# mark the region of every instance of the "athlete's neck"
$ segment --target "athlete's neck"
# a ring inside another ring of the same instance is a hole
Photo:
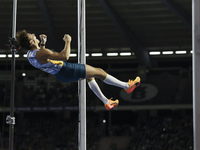
[[[41,48],[37,45],[33,45],[35,46],[32,46],[30,50],[34,50],[39,49]]]

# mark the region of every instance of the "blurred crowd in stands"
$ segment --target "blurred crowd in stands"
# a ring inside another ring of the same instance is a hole
[[[136,111],[134,116],[129,112],[124,111],[122,116],[118,111],[118,116],[114,115],[115,111],[108,112],[106,111],[101,111],[97,112],[91,111],[87,112],[87,150],[99,150],[99,142],[102,138],[111,136],[122,137],[128,136],[131,140],[125,149],[121,149],[117,148],[117,143],[110,143],[110,150],[193,150],[193,139],[192,110],[178,110],[174,111],[170,110],[163,111],[162,113],[158,112],[152,116],[146,111],[147,115],[140,116]],[[53,111],[49,112],[16,112],[16,122],[15,129],[14,146],[16,150],[78,150],[78,111]],[[15,107],[21,107],[66,106],[78,106],[77,82],[66,83],[56,82],[55,78],[49,75],[40,73],[35,79],[30,76],[21,77],[16,79],[16,90],[15,97],[16,95]],[[1,122],[0,127],[1,128],[0,149],[4,148],[8,148],[9,136],[9,128],[5,121],[5,117],[7,113],[1,112],[0,115]],[[9,107],[10,97],[10,81],[5,80],[1,82],[0,89],[0,95],[1,99],[0,103],[0,107]],[[95,106],[102,103],[87,87],[87,96],[91,100],[87,102],[87,106]]]
[[[98,145],[100,140],[105,137],[129,137],[130,141],[124,150],[192,150],[193,148],[192,113],[182,114],[177,111],[163,111],[163,113],[158,113],[158,115],[153,117],[147,116],[141,118],[137,117],[134,124],[126,122],[124,125],[121,121],[122,116],[118,116],[119,124],[115,123],[110,125],[110,127],[104,122],[102,122],[102,114],[98,112],[87,112],[87,150],[100,150]],[[26,150],[31,150],[35,149],[40,150],[78,150],[78,112],[42,112],[44,113],[36,112],[28,113],[17,113],[17,122],[15,128],[15,149]],[[3,135],[1,143],[0,148],[8,146],[8,130],[2,131]],[[113,140],[108,150],[123,150],[117,148],[117,144]],[[110,121],[112,122],[112,118]]]
[[[45,107],[52,106],[77,106],[78,104],[78,82],[63,83],[54,78],[52,75],[47,74],[40,71],[40,74],[35,77],[30,76],[32,75],[21,77],[23,76],[19,76],[16,80],[15,97],[15,106],[18,107],[40,107],[47,106]],[[9,107],[10,103],[10,80],[6,81],[2,81],[0,85],[0,96],[1,98],[0,107]],[[87,101],[87,105],[89,106],[94,105],[98,103],[100,103],[97,97],[91,91],[88,86],[86,86],[87,90],[87,97],[88,97],[93,100],[91,101]]]

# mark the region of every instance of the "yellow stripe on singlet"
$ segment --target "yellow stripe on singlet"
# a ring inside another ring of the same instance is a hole
[[[63,66],[63,61],[50,60],[49,60],[51,63],[61,65],[59,66]]]

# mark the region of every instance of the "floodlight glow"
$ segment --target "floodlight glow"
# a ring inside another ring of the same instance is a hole
[[[118,53],[107,53],[107,56],[118,56]]]
[[[5,58],[6,56],[6,54],[0,54],[0,58]]]
[[[129,52],[122,52],[121,51],[120,56],[130,56],[132,54]]]
[[[151,55],[160,55],[160,52],[158,51],[153,51],[148,53]]]
[[[76,57],[78,55],[76,53],[72,53],[71,52],[70,57]]]
[[[15,58],[18,58],[19,56],[19,54],[15,54]],[[8,57],[11,58],[12,56],[12,54],[8,54]]]
[[[96,57],[104,55],[101,53],[92,53],[91,56]]]
[[[173,54],[173,51],[163,51],[162,54],[165,55]]]
[[[179,54],[186,54],[188,52],[186,51],[177,51],[174,53]]]
[[[26,73],[22,73],[22,76],[25,77],[26,75]]]

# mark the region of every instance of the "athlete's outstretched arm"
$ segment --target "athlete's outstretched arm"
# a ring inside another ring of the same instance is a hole
[[[68,60],[70,56],[71,50],[71,36],[67,34],[65,34],[63,38],[63,39],[65,42],[65,46],[63,50],[62,49],[61,54],[63,54],[64,58],[65,56],[67,61]]]
[[[60,52],[53,52],[48,49],[45,48],[45,46],[40,47],[41,49],[41,50],[37,52],[36,56],[39,61],[44,61],[48,59],[55,60],[64,60],[64,61],[68,60],[70,55],[71,49],[71,36],[67,34],[65,34],[63,38],[64,42],[65,40],[65,45],[63,50],[59,53]],[[42,42],[42,39],[41,40]]]

